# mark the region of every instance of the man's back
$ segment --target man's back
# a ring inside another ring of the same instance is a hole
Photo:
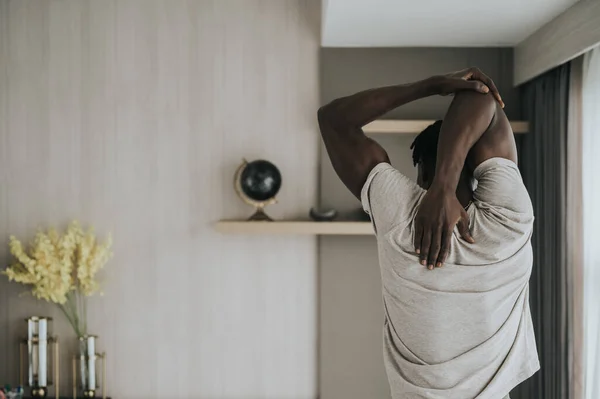
[[[463,241],[455,230],[446,264],[434,273],[421,266],[414,245],[414,218],[425,191],[386,163],[381,163],[372,170],[363,188],[361,198],[365,210],[371,215],[377,234],[382,280],[385,317],[384,334],[384,355],[393,398],[486,398],[497,399],[503,397],[516,385],[533,374],[539,367],[528,302],[528,285],[532,264],[531,235],[533,224],[533,214],[530,200],[515,162],[500,158],[492,158],[480,164],[474,174],[478,184],[473,194],[473,202],[468,208],[471,232],[478,239],[474,244]]]
[[[475,67],[466,70],[413,83],[372,89],[337,99],[320,109],[318,115],[322,136],[336,173],[372,217],[377,235],[382,278],[385,319],[384,354],[393,398],[501,399],[516,385],[533,374],[539,367],[528,303],[528,283],[532,265],[531,238],[533,219],[531,204],[517,168],[517,150],[511,126],[502,108],[503,103],[492,80]],[[434,123],[418,135],[413,144],[413,162],[418,168],[418,186],[390,166],[388,154],[377,142],[364,134],[363,126],[399,106],[435,93],[455,95],[443,121]],[[472,180],[479,182],[474,190]]]

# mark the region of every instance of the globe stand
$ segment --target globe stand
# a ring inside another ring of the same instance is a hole
[[[254,214],[249,218],[248,217],[248,221],[273,221],[273,219],[267,215],[264,211],[264,207],[260,206],[259,206]]]

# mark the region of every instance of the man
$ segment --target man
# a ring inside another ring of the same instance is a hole
[[[348,189],[361,201],[366,212],[370,214],[377,237],[382,280],[384,309],[384,359],[393,398],[498,399],[508,397],[510,390],[538,370],[539,366],[528,301],[529,281],[532,264],[531,234],[534,219],[530,200],[516,165],[517,153],[511,126],[502,108],[502,101],[493,82],[476,68],[409,84],[369,90],[336,100],[320,109],[318,115],[323,139],[335,170]],[[419,170],[418,185],[393,168],[385,151],[373,140],[365,136],[361,128],[392,109],[429,95],[456,94],[443,122],[436,122],[417,137],[413,144],[413,159]]]

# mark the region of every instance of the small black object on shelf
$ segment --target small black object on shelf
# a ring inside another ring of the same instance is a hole
[[[312,220],[321,222],[322,221],[332,221],[336,218],[338,213],[337,210],[333,209],[317,209],[313,207],[313,208],[310,209],[309,215]]]

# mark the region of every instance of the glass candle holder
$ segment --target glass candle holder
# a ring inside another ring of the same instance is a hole
[[[31,396],[37,398],[42,398],[48,396],[48,387],[54,385],[56,398],[58,398],[59,393],[58,384],[59,375],[58,358],[59,347],[57,338],[52,335],[52,319],[47,317],[34,316],[25,320],[27,324],[27,337],[20,342],[20,382],[22,386],[26,386],[31,389]],[[25,382],[25,367],[27,370],[27,376]],[[54,376],[54,381],[50,378]]]
[[[101,367],[102,377],[101,376],[103,398],[106,398],[105,379],[105,353],[96,353],[96,344],[97,336],[91,335],[86,335],[78,338],[79,350],[79,354],[73,358],[73,396],[77,398],[78,385],[83,398],[94,398],[97,391],[100,387],[98,383],[98,359],[102,361]],[[79,382],[77,378],[77,370],[79,370]]]

